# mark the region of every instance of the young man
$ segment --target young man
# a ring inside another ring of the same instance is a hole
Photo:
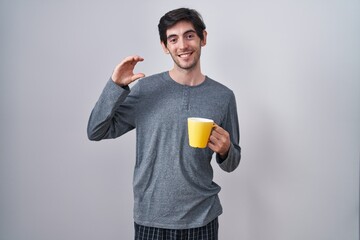
[[[143,73],[133,74],[136,63],[145,60],[139,56],[131,56],[124,59],[114,70],[91,114],[88,125],[88,136],[91,141],[118,137],[136,128],[136,160],[133,185],[134,193],[134,205],[135,239],[218,239],[218,216],[223,212],[218,195],[220,188],[213,180],[213,170],[210,162],[215,151],[216,161],[223,170],[230,172],[237,168],[240,161],[241,151],[239,144],[239,131],[236,104],[233,92],[226,87],[202,74],[200,66],[201,48],[206,45],[207,32],[201,17],[195,10],[182,8],[167,12],[160,20],[158,26],[162,48],[172,57],[174,64],[172,70],[146,77]],[[216,124],[211,134],[207,149],[191,148],[188,143],[187,117],[200,117],[213,119]],[[136,84],[130,89],[127,85],[137,80]]]

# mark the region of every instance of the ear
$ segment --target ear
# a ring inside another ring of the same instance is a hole
[[[169,54],[169,50],[168,49],[163,41],[161,41],[161,45],[163,49],[164,53]]]
[[[203,40],[201,40],[201,46],[205,46],[207,42],[207,32],[205,29],[203,32],[203,36],[204,36]]]

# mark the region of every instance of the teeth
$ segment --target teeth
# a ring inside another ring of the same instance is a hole
[[[190,56],[190,53],[185,53],[187,54],[180,54],[179,56],[183,58],[183,57],[187,57]]]

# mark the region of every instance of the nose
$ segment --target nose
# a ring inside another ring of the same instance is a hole
[[[178,42],[179,44],[179,48],[182,49],[186,49],[188,45],[186,39],[182,38],[180,38]]]

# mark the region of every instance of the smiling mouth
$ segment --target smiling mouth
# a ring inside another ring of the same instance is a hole
[[[190,56],[190,54],[191,56],[193,52],[187,52],[185,53],[179,54],[178,57],[182,58],[186,58]]]

